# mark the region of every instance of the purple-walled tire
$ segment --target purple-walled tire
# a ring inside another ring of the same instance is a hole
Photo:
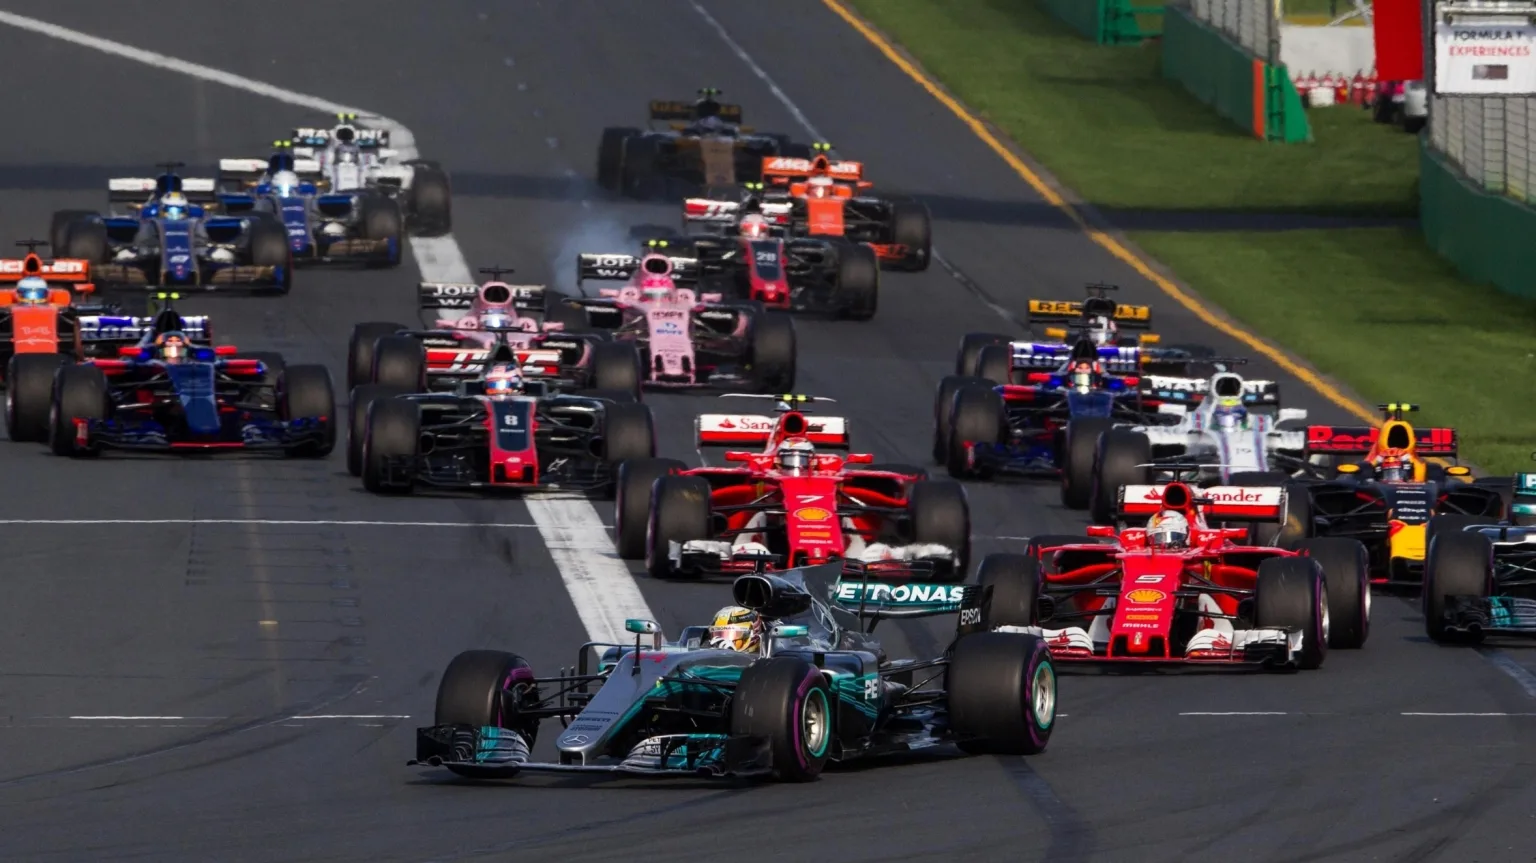
[[[950,722],[959,747],[969,754],[1030,755],[1045,751],[1053,729],[1057,702],[1057,676],[1044,639],[1024,633],[982,632],[963,637],[956,643],[946,677]]]

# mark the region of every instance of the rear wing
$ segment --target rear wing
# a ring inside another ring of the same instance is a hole
[[[908,579],[931,577],[939,571],[921,562],[861,563],[849,560],[845,565],[843,574],[831,589],[831,600],[835,606],[863,618],[903,618],[932,616],[960,612],[965,608],[979,608],[987,587],[979,585],[928,583]]]
[[[779,418],[765,415],[705,413],[694,420],[697,446],[765,446],[769,443]],[[807,430],[804,435],[813,445],[846,450],[852,445],[846,417],[806,416]]]
[[[420,282],[418,286],[418,308],[423,310],[432,309],[470,309],[481,290],[481,285],[471,283],[454,283]],[[543,312],[546,285],[507,285],[512,295],[512,307],[520,313]]]
[[[1073,345],[1065,344],[1022,342],[1011,342],[1013,368],[1040,371],[1053,371],[1059,368],[1072,357]],[[1141,348],[1134,346],[1106,346],[1098,346],[1097,359],[1107,372],[1118,374],[1134,374],[1140,370]]]
[[[157,178],[110,178],[108,182],[109,202],[116,204],[130,203],[135,204],[145,203],[158,189]],[[210,204],[216,202],[216,181],[212,178],[181,178],[182,192],[191,204]]]
[[[1147,329],[1151,327],[1151,306],[1123,304],[1101,298],[1091,298],[1086,301],[1088,308],[1088,316],[1102,314],[1113,319],[1120,327],[1128,329]],[[1085,314],[1085,301],[1057,301],[1030,299],[1028,307],[1028,317],[1030,321],[1055,322],[1080,320]],[[1096,306],[1100,303],[1104,304],[1102,311]]]
[[[684,221],[696,223],[735,223],[741,216],[742,203],[734,201],[725,201],[703,198],[687,198],[684,203]],[[776,223],[786,221],[790,214],[793,206],[790,202],[765,202],[759,203],[760,212],[771,222]]]
[[[584,254],[578,254],[578,282],[586,280],[602,280],[625,281],[631,278],[640,264],[640,257],[626,254]],[[672,268],[672,277],[677,283],[696,282],[699,277],[700,264],[698,258],[667,256]]]
[[[229,158],[219,160],[219,175],[221,179],[240,180],[249,182],[261,178],[267,173],[269,161],[265,159],[249,158]],[[321,166],[318,160],[306,158],[295,158],[293,171],[302,179],[319,179],[322,175]]]
[[[1307,426],[1306,431],[1306,443],[1305,450],[1307,454],[1352,455],[1364,455],[1370,452],[1380,435],[1380,428],[1359,426]],[[1452,428],[1421,428],[1414,428],[1415,453],[1420,456],[1456,457],[1458,453],[1457,431]]]
[[[1143,396],[1170,403],[1192,405],[1201,403],[1208,394],[1210,382],[1209,378],[1188,378],[1157,375],[1143,375],[1140,379],[1139,391]],[[1280,404],[1279,382],[1269,380],[1250,380],[1244,379],[1243,404],[1250,406],[1271,406]]]
[[[333,129],[325,128],[299,127],[293,130],[291,141],[295,146],[316,147],[326,146],[336,135],[337,130],[351,130],[351,142],[363,149],[376,149],[389,146],[390,136],[388,130],[358,128],[353,126],[340,126]]]
[[[154,331],[156,317],[96,315],[78,317],[79,331],[83,342],[95,344],[106,343],[135,344]],[[181,330],[193,344],[209,344],[213,337],[209,317],[205,315],[195,316],[181,316],[182,323]]]
[[[762,172],[764,179],[775,179],[790,180],[809,178],[815,171],[815,163],[813,159],[779,156],[764,158]],[[863,179],[863,163],[847,160],[827,160],[827,176],[838,181],[857,181]]]
[[[1210,522],[1237,521],[1280,523],[1286,519],[1287,496],[1284,488],[1278,486],[1264,487],[1214,486],[1195,490],[1195,503],[1200,513]],[[1163,510],[1163,495],[1168,484],[1156,485],[1128,485],[1121,488],[1117,506],[1118,520],[1126,521],[1139,517],[1149,517]]]
[[[39,277],[51,284],[63,284],[76,285],[90,282],[90,262],[83,259],[60,259],[44,262],[39,259],[35,269],[29,272],[27,267],[28,259],[0,259],[0,284],[9,284],[29,276]]]
[[[654,100],[649,103],[649,119],[654,122],[690,121],[697,119],[697,108],[695,103],[665,100]],[[725,122],[741,124],[743,115],[742,106],[738,104],[718,103],[718,109],[715,115]]]

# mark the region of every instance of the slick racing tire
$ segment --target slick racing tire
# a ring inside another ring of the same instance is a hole
[[[1102,418],[1083,418],[1070,420],[1065,428],[1060,457],[1060,481],[1061,501],[1067,508],[1077,510],[1087,509],[1092,502],[1094,487],[1097,478],[1095,468],[1101,436],[1111,431],[1113,424],[1110,420]]]
[[[1484,516],[1471,516],[1459,514],[1442,514],[1432,516],[1425,529],[1425,536],[1424,540],[1426,551],[1437,534],[1444,532],[1459,532],[1468,526],[1480,524],[1496,524],[1497,520]]]
[[[950,723],[960,749],[970,754],[1031,755],[1045,751],[1053,729],[1057,699],[1056,673],[1045,641],[1037,636],[1020,633],[984,632],[962,636],[955,643],[945,676]]]
[[[918,482],[913,485],[908,504],[914,543],[939,545],[951,550],[955,554],[953,570],[939,570],[935,575],[936,580],[946,582],[963,581],[969,570],[971,538],[971,524],[967,498],[963,487],[957,482],[940,480]]]
[[[1444,644],[1473,644],[1483,641],[1483,632],[1465,633],[1447,629],[1445,619],[1448,598],[1453,596],[1486,597],[1491,596],[1494,578],[1491,560],[1492,550],[1490,541],[1480,533],[1444,531],[1438,533],[1430,543],[1427,550],[1421,601],[1426,634],[1433,641]]]
[[[935,392],[934,411],[934,430],[932,450],[933,463],[945,466],[948,462],[948,445],[950,432],[952,411],[956,393],[969,386],[976,385],[988,386],[986,381],[972,376],[958,375],[950,375],[942,378]]]
[[[349,399],[349,420],[347,450],[347,469],[352,476],[360,477],[363,469],[363,452],[367,429],[367,419],[369,406],[376,401],[407,393],[403,389],[386,385],[366,383],[351,389]]]
[[[57,371],[71,361],[62,354],[15,354],[8,361],[6,375],[5,420],[10,439],[16,442],[43,443],[48,441],[53,386]]]
[[[1302,541],[1315,535],[1316,529],[1311,496],[1309,486],[1306,482],[1289,482],[1285,484],[1286,512],[1286,519],[1275,536],[1273,544],[1283,548],[1293,548]]]
[[[597,162],[596,174],[598,183],[603,189],[613,192],[621,192],[626,142],[641,133],[636,128],[610,127],[604,129],[601,136]]]
[[[619,464],[615,485],[615,513],[614,518],[617,550],[623,560],[644,560],[646,553],[646,541],[650,518],[652,494],[655,483],[663,477],[683,472],[687,467],[683,462],[673,459],[645,457],[626,460]]]
[[[49,444],[54,455],[79,457],[99,455],[99,449],[93,446],[78,447],[74,419],[104,420],[110,417],[111,407],[105,375],[100,368],[93,365],[66,365],[57,370],[53,383],[49,422]]]
[[[961,376],[977,376],[977,364],[981,350],[985,347],[995,345],[1007,347],[1010,343],[1010,336],[992,333],[969,333],[963,336],[956,355],[955,374]]]
[[[107,263],[109,256],[109,247],[107,231],[104,223],[94,218],[82,218],[70,221],[64,227],[63,244],[53,248],[53,253],[59,257],[89,260],[92,264]]]
[[[1109,429],[1099,436],[1094,452],[1089,508],[1091,520],[1097,524],[1115,524],[1117,503],[1121,488],[1127,485],[1142,484],[1150,481],[1151,469],[1139,466],[1151,461],[1151,445],[1147,435],[1127,430]]]
[[[951,477],[962,479],[978,474],[970,457],[972,444],[995,445],[1007,439],[1007,419],[1003,398],[989,385],[965,386],[956,393],[951,408],[948,432],[947,468]]]
[[[1258,568],[1254,599],[1254,628],[1299,629],[1303,634],[1302,649],[1298,658],[1298,668],[1309,670],[1320,668],[1327,655],[1330,621],[1327,592],[1322,568],[1312,559],[1294,557],[1265,559]]]
[[[1011,371],[1012,355],[1011,348],[1006,345],[989,345],[981,348],[977,356],[975,374],[979,377],[987,380],[994,385],[1006,385],[1011,383]]]
[[[469,650],[459,654],[448,664],[439,683],[434,710],[434,725],[466,725],[478,728],[490,727],[510,729],[519,733],[531,750],[535,744],[541,720],[522,717],[522,711],[536,707],[541,700],[532,666],[517,654],[493,650]],[[475,768],[449,767],[457,774],[473,777],[476,773]]]
[[[797,344],[796,332],[793,320],[789,315],[776,312],[759,312],[754,317],[751,330],[751,366],[758,393],[784,393],[792,391],[796,382]]]
[[[446,234],[452,230],[452,197],[451,184],[448,174],[439,166],[429,163],[414,162],[411,186],[406,193],[406,214],[412,230],[416,234],[439,235]]]
[[[1368,553],[1366,547],[1358,540],[1334,537],[1325,537],[1302,541],[1295,550],[1319,563],[1323,571],[1327,591],[1330,623],[1328,648],[1333,649],[1358,649],[1363,647],[1369,635],[1371,602]]]
[[[730,733],[760,738],[766,741],[774,779],[786,782],[806,782],[815,780],[821,773],[829,757],[834,739],[834,706],[836,702],[821,671],[803,659],[793,656],[778,656],[759,660],[743,670],[731,700]]]
[[[851,320],[864,321],[872,319],[877,312],[880,281],[880,268],[877,256],[870,246],[860,243],[850,243],[842,246],[839,252],[837,264],[837,294],[843,316]]]
[[[65,253],[68,248],[70,228],[74,223],[88,220],[97,215],[94,211],[84,210],[63,210],[54,212],[51,218],[49,248],[53,255],[60,257],[71,257]],[[90,263],[98,263],[100,258],[90,258]]]
[[[604,459],[615,472],[621,463],[631,459],[651,458],[655,455],[654,418],[648,405],[633,403],[612,403],[605,406],[603,425],[604,445]],[[602,496],[612,499],[616,492],[616,486],[609,483]]]
[[[591,388],[598,390],[630,392],[637,401],[641,396],[644,375],[640,353],[634,344],[629,342],[597,342],[592,344],[591,365]]]
[[[333,451],[336,439],[335,399],[332,380],[328,367],[317,364],[287,366],[279,380],[277,393],[280,418],[289,424],[308,419],[318,424],[319,440],[292,447],[287,454],[299,457],[324,458]]]
[[[384,268],[398,266],[401,260],[404,216],[398,202],[382,194],[360,196],[360,218],[363,237],[370,240],[383,240],[390,243],[390,252],[383,257],[368,260],[367,266],[371,268]]]
[[[347,376],[347,385],[349,390],[361,385],[375,382],[373,378],[373,368],[376,342],[381,338],[394,335],[408,328],[400,324],[384,322],[365,322],[354,326],[348,345]]]
[[[391,398],[375,401],[368,410],[362,457],[362,478],[365,489],[375,493],[397,493],[408,494],[414,490],[414,472],[402,481],[393,481],[386,467],[389,460],[399,458],[414,459],[419,453],[421,429],[420,407],[408,400]]]
[[[982,622],[983,629],[990,630],[1005,626],[1026,627],[1038,625],[1041,589],[1043,578],[1039,560],[1030,556],[1010,553],[992,553],[983,558],[977,570],[977,584],[992,587],[991,599]]]
[[[274,286],[278,293],[286,294],[291,287],[293,263],[286,230],[282,222],[270,214],[256,214],[250,221],[248,250],[252,267],[280,267],[280,276]]]
[[[407,336],[388,335],[375,341],[372,368],[370,377],[373,382],[395,386],[414,392],[424,392],[427,388],[427,366],[425,349],[420,340]]]
[[[931,256],[931,220],[929,210],[922,202],[915,199],[894,201],[892,208],[890,226],[892,243],[907,247],[907,253],[900,261],[893,264],[893,268],[911,272],[920,272],[928,269]]]
[[[672,579],[682,574],[674,570],[669,557],[670,542],[682,543],[710,538],[711,508],[711,487],[706,479],[693,476],[665,476],[658,479],[653,488],[647,533],[646,556],[646,569],[653,579]]]

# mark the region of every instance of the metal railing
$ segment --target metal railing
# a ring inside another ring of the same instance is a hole
[[[1191,0],[1190,8],[1194,17],[1209,24],[1261,58],[1268,57],[1273,47],[1278,46],[1279,32],[1275,5],[1269,0]]]
[[[1443,154],[1473,182],[1491,193],[1504,195],[1523,202],[1536,203],[1536,147],[1531,146],[1536,130],[1536,98],[1511,96],[1437,96],[1431,95],[1428,127],[1431,146]]]

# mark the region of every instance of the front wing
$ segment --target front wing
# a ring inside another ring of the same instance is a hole
[[[1192,638],[1182,654],[1175,654],[1170,650],[1159,653],[1131,654],[1118,642],[1122,636],[1111,642],[1096,642],[1082,626],[1054,629],[1037,626],[1025,627],[998,627],[996,631],[1032,634],[1045,640],[1053,660],[1063,663],[1146,665],[1211,665],[1277,667],[1297,667],[1305,635],[1300,630],[1264,629],[1237,630],[1229,635],[1215,630],[1202,630]]]
[[[771,771],[771,755],[765,740],[743,735],[703,734],[681,734],[652,737],[640,742],[623,758],[605,758],[598,763],[558,763],[533,761],[526,742],[517,731],[489,726],[441,725],[417,729],[416,757],[407,763],[411,766],[445,767],[473,778],[510,778],[524,771],[619,774],[653,777],[725,778],[764,775]]]
[[[1492,634],[1536,637],[1536,600],[1505,596],[1480,597],[1474,596],[1448,596],[1445,602],[1445,627],[1450,631],[1466,633],[1477,631]]]

